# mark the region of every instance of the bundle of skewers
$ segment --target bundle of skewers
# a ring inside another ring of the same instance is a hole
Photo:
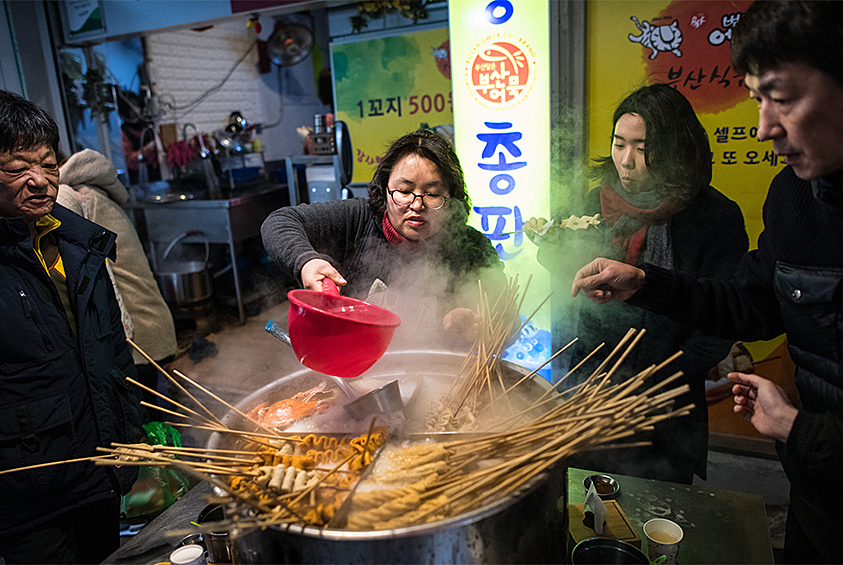
[[[212,484],[222,493],[216,502],[231,502],[237,509],[248,513],[256,523],[296,523],[323,526],[330,521],[336,508],[341,505],[362,473],[373,460],[375,452],[386,440],[385,430],[374,427],[374,420],[365,436],[339,438],[313,434],[284,433],[252,417],[177,370],[170,373],[156,363],[132,341],[127,341],[152,363],[189,400],[179,402],[128,377],[128,382],[167,402],[169,408],[141,401],[142,405],[153,411],[163,413],[179,420],[164,422],[171,426],[219,433],[233,438],[233,449],[181,447],[141,443],[131,444],[114,443],[109,447],[97,447],[100,455],[3,470],[0,475],[50,466],[92,461],[96,465],[165,467],[176,469]],[[195,388],[229,410],[228,420],[236,422],[238,427],[225,423],[187,387]]]
[[[518,317],[519,326],[514,326],[512,312],[520,312],[531,280],[528,280],[522,293],[517,276],[510,280],[495,300],[491,301],[478,282],[481,298],[478,310],[480,321],[480,331],[477,338],[444,398],[432,405],[425,416],[425,426],[428,431],[440,432],[449,431],[473,431],[481,427],[478,418],[484,411],[488,414],[486,420],[499,421],[503,414],[514,414],[517,410],[511,391],[534,376],[539,370],[570,346],[570,344],[558,352],[536,369],[510,387],[505,384],[501,367],[503,356],[513,337],[520,334],[533,317],[550,298],[549,294],[522,323]]]
[[[475,351],[467,357],[463,370],[442,405],[449,412],[438,415],[459,428],[461,413],[467,409],[474,414],[495,413],[495,424],[485,428],[489,433],[455,441],[394,447],[386,445],[388,438],[372,421],[368,433],[353,438],[283,432],[257,421],[180,372],[157,367],[191,401],[189,407],[128,378],[131,383],[170,403],[171,409],[145,403],[147,407],[178,419],[167,424],[216,432],[230,438],[229,449],[174,447],[139,444],[118,444],[99,449],[100,455],[52,464],[92,461],[99,465],[150,465],[176,468],[218,487],[218,502],[229,502],[231,529],[290,524],[362,530],[388,529],[423,524],[460,515],[518,493],[573,453],[610,447],[644,445],[627,440],[666,419],[688,414],[693,405],[674,409],[675,400],[690,389],[687,385],[662,391],[682,375],[678,372],[655,385],[647,382],[680,354],[617,383],[613,377],[645,332],[631,330],[583,383],[560,393],[553,386],[525,405],[511,400],[533,372],[508,386],[500,371],[501,355],[512,332],[512,319],[502,313],[522,304],[516,280],[494,304],[484,303],[484,323]],[[188,384],[228,408],[226,424],[187,389]],[[602,344],[564,377],[563,381],[602,351]],[[363,475],[382,449],[383,455],[362,482]]]
[[[666,419],[687,415],[694,405],[673,408],[676,398],[689,391],[688,385],[659,392],[683,374],[678,372],[656,384],[646,385],[650,378],[679,356],[681,352],[658,365],[653,365],[629,379],[614,384],[612,377],[644,334],[633,329],[585,381],[563,393],[561,403],[552,388],[522,412],[500,422],[495,428],[512,430],[489,433],[482,437],[432,444],[420,444],[390,451],[384,472],[376,468],[366,480],[375,487],[353,498],[348,523],[348,529],[372,530],[387,529],[423,524],[463,514],[510,496],[529,485],[535,479],[572,454],[593,449],[642,446],[648,443],[625,441],[636,434],[653,429],[654,425]],[[513,425],[518,419],[543,406],[550,406],[544,414],[521,425]],[[570,376],[601,349],[602,344],[565,376]]]

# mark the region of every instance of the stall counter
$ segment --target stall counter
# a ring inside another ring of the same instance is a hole
[[[642,541],[641,548],[646,554],[647,543],[642,526],[652,518],[664,518],[675,522],[681,526],[684,532],[677,561],[684,565],[697,564],[774,563],[764,500],[760,495],[724,490],[711,490],[696,486],[611,474],[620,484],[619,496],[615,500],[626,515],[634,531]],[[568,468],[568,504],[583,504],[585,500],[584,480],[588,475],[599,472],[573,468]]]
[[[759,495],[723,490],[711,490],[700,487],[619,475],[612,475],[621,485],[620,494],[616,501],[623,510],[642,543],[642,550],[646,552],[646,539],[642,530],[644,523],[653,518],[666,518],[676,522],[684,529],[684,537],[680,545],[679,562],[685,565],[704,563],[774,563],[763,497]],[[181,539],[191,532],[190,522],[196,520],[211,494],[211,485],[203,482],[195,487],[108,558],[104,563],[148,565],[166,561]],[[568,504],[583,504],[585,497],[584,478],[595,472],[576,468],[568,468]]]

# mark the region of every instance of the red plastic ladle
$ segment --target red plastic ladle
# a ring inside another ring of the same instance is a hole
[[[340,377],[357,377],[368,369],[384,354],[401,320],[396,314],[361,300],[341,296],[333,280],[325,278],[321,292],[301,289],[290,291],[287,296],[290,302],[288,314],[288,328],[291,344],[296,355],[302,364],[318,372]]]

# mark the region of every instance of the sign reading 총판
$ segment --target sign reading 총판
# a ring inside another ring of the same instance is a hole
[[[518,275],[522,285],[533,275],[523,308],[529,315],[550,292],[550,274],[536,263],[536,247],[521,234],[525,220],[533,216],[547,216],[549,208],[550,135],[548,118],[550,105],[549,56],[549,6],[546,0],[517,1],[505,0],[449,0],[455,141],[473,204],[470,222],[490,239],[505,264],[508,276]],[[532,324],[508,352],[513,361],[528,367],[539,365],[550,356],[549,313],[544,308],[532,319]],[[550,377],[548,365],[542,376]]]

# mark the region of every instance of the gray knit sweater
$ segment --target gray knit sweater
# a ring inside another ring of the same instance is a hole
[[[301,283],[300,275],[303,264],[315,258],[327,259],[346,279],[349,284],[340,291],[344,295],[366,299],[374,282],[378,279],[389,287],[388,301],[380,303],[401,315],[405,327],[410,319],[415,329],[435,323],[441,328],[441,317],[455,307],[475,307],[478,301],[478,279],[489,297],[495,298],[507,281],[503,273],[503,264],[488,238],[478,231],[463,224],[449,226],[429,241],[398,246],[388,243],[381,226],[382,216],[374,212],[366,199],[356,198],[349,200],[281,208],[272,213],[262,225],[263,244],[269,255],[285,274]]]

